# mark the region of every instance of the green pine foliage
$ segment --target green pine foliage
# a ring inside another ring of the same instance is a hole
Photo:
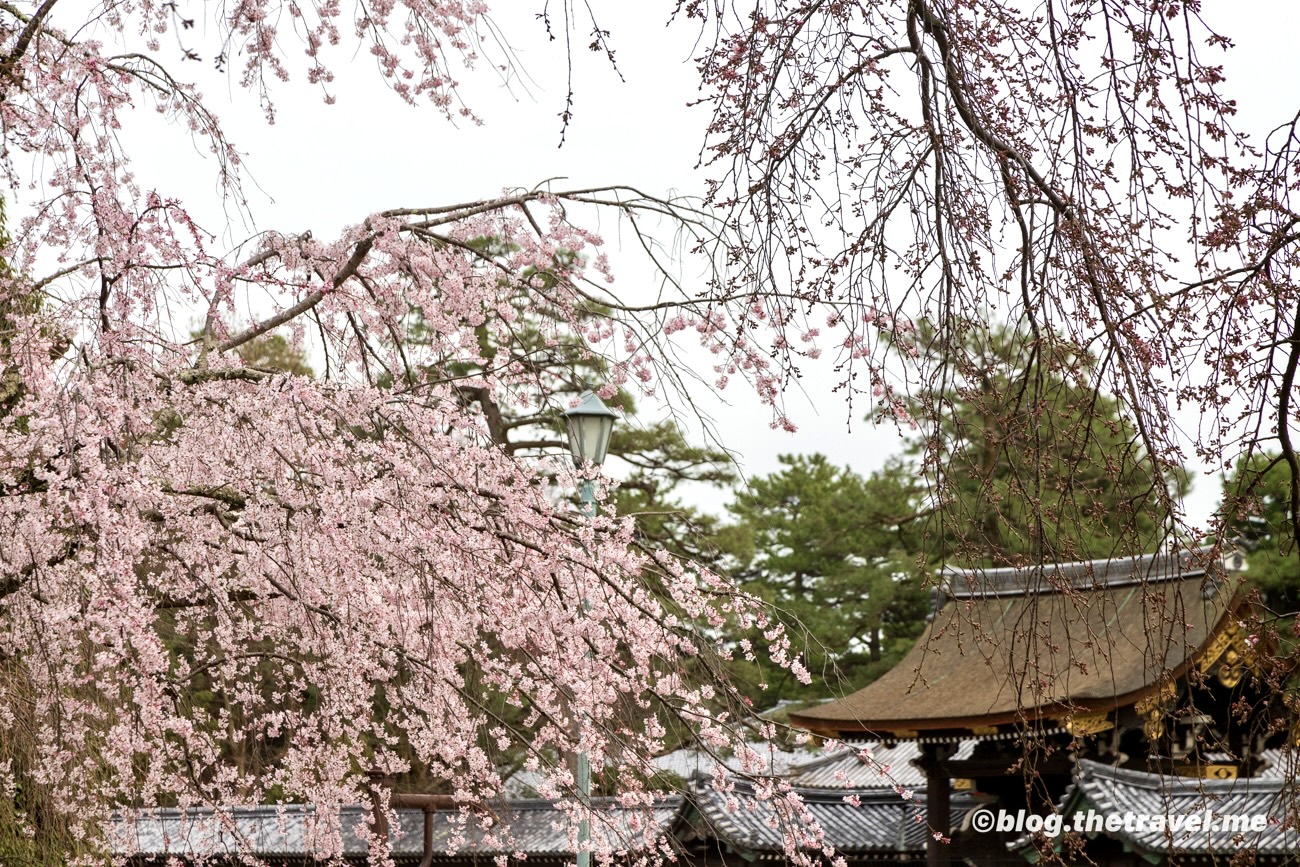
[[[1261,602],[1271,617],[1294,619],[1300,609],[1300,551],[1297,547],[1291,512],[1291,474],[1289,465],[1276,453],[1257,453],[1242,461],[1223,481],[1223,514],[1229,530],[1247,550],[1247,582],[1259,592]]]
[[[280,374],[311,377],[314,373],[303,351],[291,343],[282,335],[272,333],[248,342],[237,350],[242,362],[250,368]]]
[[[823,455],[795,456],[781,456],[781,471],[753,479],[728,508],[736,521],[719,531],[719,547],[728,554],[735,575],[746,589],[770,602],[787,622],[797,623],[806,665],[813,675],[813,684],[801,688],[786,671],[769,671],[758,663],[740,664],[737,672],[760,708],[785,700],[809,701],[862,685],[887,670],[905,654],[922,629],[927,608],[925,591],[916,570],[915,547],[908,538],[915,494],[905,467],[897,462],[868,478],[831,464]]]
[[[815,681],[804,688],[777,672],[768,683],[766,669],[755,663],[739,665],[738,672],[762,707],[785,700],[808,701],[865,685],[901,659],[925,626],[932,572],[943,565],[988,567],[1104,558],[1156,551],[1167,530],[1168,504],[1186,491],[1186,477],[1180,468],[1156,469],[1118,402],[1089,388],[1087,374],[1094,361],[1080,349],[997,329],[980,345],[972,335],[963,350],[975,362],[951,373],[935,393],[921,394],[910,407],[922,431],[907,444],[906,457],[865,478],[818,455],[781,457],[782,470],[750,481],[729,506],[734,522],[718,530],[719,545],[743,586],[770,602],[803,635],[804,661]],[[914,337],[917,351],[940,364],[943,342],[924,328]],[[940,415],[921,416],[924,406],[943,406]]]
[[[923,549],[931,562],[973,566],[1000,566],[1039,562],[1066,562],[1137,554],[1156,550],[1168,531],[1169,504],[1187,491],[1187,479],[1181,468],[1156,467],[1118,401],[1094,390],[1086,374],[1096,363],[1086,352],[1043,337],[1034,339],[1000,328],[983,338],[967,337],[965,350],[974,361],[957,372],[938,395],[923,396],[915,407],[942,406],[941,415],[920,418],[925,433],[910,448],[928,484]],[[943,343],[923,331],[919,344],[932,354],[942,352]]]

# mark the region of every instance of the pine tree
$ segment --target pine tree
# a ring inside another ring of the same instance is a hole
[[[1176,497],[1186,491],[1186,476],[1175,467],[1158,474],[1118,402],[1089,388],[1083,376],[1096,362],[1083,351],[1042,336],[1036,338],[997,328],[983,338],[967,337],[964,351],[971,360],[941,395],[926,395],[913,406],[926,434],[913,441],[911,455],[929,457],[919,470],[931,484],[922,546],[932,562],[998,566],[1038,562],[1065,562],[1147,552],[1156,549],[1167,529],[1166,491]],[[940,351],[941,341],[923,329],[917,344],[930,352]],[[922,409],[926,405],[940,407],[939,414]],[[942,465],[931,460],[934,455],[943,455]]]
[[[781,471],[753,479],[728,508],[736,520],[720,533],[720,546],[731,555],[743,587],[770,602],[790,623],[798,623],[807,666],[814,674],[814,684],[804,689],[782,675],[763,686],[763,670],[741,669],[764,706],[783,699],[807,700],[828,694],[847,684],[857,687],[889,669],[907,650],[923,625],[926,598],[916,571],[908,525],[914,511],[914,490],[905,467],[896,462],[866,479],[848,469],[833,466],[823,455],[780,457]]]
[[[1263,605],[1273,615],[1294,617],[1300,609],[1300,553],[1297,549],[1289,507],[1291,500],[1290,469],[1278,454],[1258,453],[1242,461],[1223,481],[1223,507],[1226,524],[1248,550],[1247,580],[1252,587],[1258,589]]]

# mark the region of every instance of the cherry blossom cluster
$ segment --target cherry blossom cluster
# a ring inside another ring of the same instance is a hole
[[[557,334],[581,334],[598,353],[624,338],[604,392],[629,379],[651,383],[656,361],[626,323],[593,314],[582,280],[611,278],[598,238],[569,221],[564,207],[582,199],[536,191],[465,204],[379,212],[332,238],[266,232],[228,257],[180,200],[141,186],[116,136],[138,110],[158,110],[216,155],[222,193],[240,207],[240,158],[199,95],[147,53],[113,52],[113,33],[190,39],[183,5],[115,3],[93,28],[103,43],[38,12],[0,11],[0,110],[10,182],[36,200],[17,217],[0,284],[0,353],[6,373],[0,425],[0,724],[30,731],[31,762],[0,766],[0,791],[33,786],[92,848],[115,811],[291,800],[330,808],[388,797],[379,780],[413,772],[469,803],[500,798],[508,757],[541,774],[542,789],[579,813],[569,761],[577,752],[618,770],[617,788],[625,805],[652,804],[649,759],[688,735],[712,752],[748,748],[746,704],[716,673],[720,628],[762,629],[769,647],[741,649],[808,676],[764,607],[716,575],[639,545],[628,520],[584,517],[564,495],[578,477],[560,464],[509,457],[467,392],[484,390],[504,402],[560,413],[526,358],[509,352],[522,295],[545,307]],[[267,100],[272,80],[291,74],[281,43],[290,29],[304,40],[310,80],[329,84],[325,56],[350,38],[368,46],[399,94],[450,110],[454,94],[448,56],[470,63],[481,4],[458,2],[365,3],[347,28],[340,3],[246,2],[222,7],[224,43],[245,56],[243,83]],[[314,379],[247,364],[240,352],[269,335],[285,335],[321,369]],[[327,821],[316,831],[327,855],[341,833]],[[763,775],[762,757],[748,751],[742,773]],[[702,336],[717,336],[723,323],[710,318]]]

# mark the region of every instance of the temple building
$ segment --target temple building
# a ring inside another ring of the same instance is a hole
[[[951,837],[951,846],[933,840],[926,851],[930,867],[960,862],[976,865],[1031,861],[1073,845],[1072,857],[1097,854],[1109,865],[1180,863],[1183,857],[1211,858],[1226,851],[1218,830],[1184,828],[1151,836],[1100,827],[1048,839],[1027,834],[1024,820],[1010,828],[975,829],[963,824],[951,810],[954,790],[991,798],[993,815],[1027,817],[1040,831],[1045,817],[1086,806],[1098,814],[1124,803],[1172,815],[1184,802],[1149,794],[1203,788],[1207,779],[1216,780],[1212,811],[1237,814],[1258,808],[1266,794],[1277,804],[1263,828],[1244,832],[1223,856],[1290,852],[1295,832],[1279,833],[1287,811],[1284,778],[1250,779],[1281,762],[1280,735],[1270,732],[1242,708],[1261,709],[1270,699],[1248,673],[1254,663],[1255,638],[1244,631],[1245,604],[1235,585],[1242,558],[1215,559],[1207,550],[1027,568],[946,569],[928,626],[909,655],[881,678],[852,695],[790,715],[793,723],[830,737],[916,742],[925,777],[926,822]]]
[[[830,863],[822,847],[830,847],[852,867],[907,865],[990,867],[1050,863],[1124,866],[1300,863],[1291,734],[1262,726],[1276,697],[1251,673],[1264,649],[1249,631],[1250,611],[1238,590],[1241,557],[1215,558],[1207,550],[1021,569],[945,569],[927,628],[907,658],[881,678],[852,695],[791,714],[792,723],[847,746],[818,755],[773,754],[776,777],[719,790],[688,751],[666,757],[687,781],[683,792],[636,812],[611,799],[595,799],[594,835],[617,854],[613,863],[639,863],[657,852],[696,867],[788,863],[797,851],[813,863]],[[326,857],[351,864],[364,862],[366,807],[348,807],[338,816],[318,816],[309,804],[234,808],[224,812],[163,810],[119,828],[117,853],[144,865],[256,856],[278,864],[300,864]],[[490,817],[434,807],[433,796],[407,796],[429,800],[424,809],[398,809],[391,836],[396,864],[571,864],[576,860],[571,818],[557,803],[529,797],[493,804]],[[332,827],[343,830],[343,851],[326,853],[318,844]],[[754,784],[798,795],[799,808],[787,797],[750,798]],[[825,834],[820,840],[801,833],[799,814],[814,818]]]

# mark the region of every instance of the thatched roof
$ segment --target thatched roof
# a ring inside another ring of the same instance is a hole
[[[944,570],[942,605],[911,652],[891,671],[855,694],[790,715],[792,722],[816,731],[841,734],[869,732],[888,737],[943,730],[981,730],[994,725],[1109,711],[1147,698],[1171,679],[1177,678],[1229,623],[1234,604],[1222,586],[1224,563],[1209,559],[1207,550],[1175,555],[1158,555],[1030,568]]]

